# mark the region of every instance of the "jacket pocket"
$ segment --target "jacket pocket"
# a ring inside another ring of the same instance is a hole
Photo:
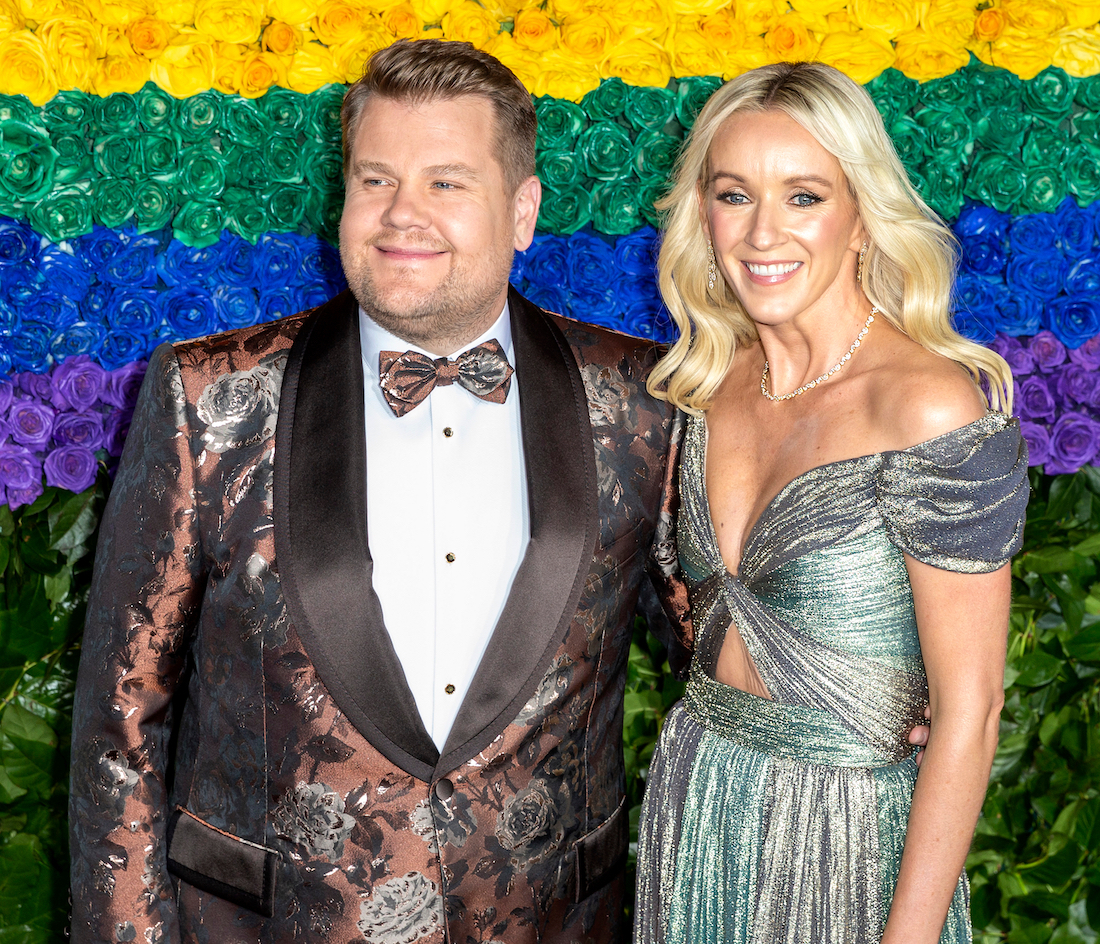
[[[267,917],[273,917],[277,853],[267,847],[238,838],[214,827],[182,808],[177,808],[170,818],[167,835],[167,865],[169,873],[199,889]]]
[[[626,863],[629,843],[628,813],[624,799],[614,813],[601,825],[576,841],[574,848],[575,883],[573,900],[578,903],[598,891],[621,873]]]

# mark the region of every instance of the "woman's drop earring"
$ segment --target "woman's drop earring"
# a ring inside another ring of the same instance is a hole
[[[868,245],[865,240],[862,245],[858,255],[856,278],[857,284],[861,285],[863,281],[864,267],[865,259],[868,249]]]
[[[708,254],[709,258],[707,271],[708,287],[708,291],[713,291],[717,281],[717,265],[712,243],[708,240]]]

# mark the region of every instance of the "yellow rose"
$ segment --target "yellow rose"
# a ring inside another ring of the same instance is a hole
[[[315,12],[317,5],[309,0],[267,0],[265,7],[267,15],[274,20],[282,21],[296,27],[302,26],[310,22]]]
[[[819,45],[797,13],[788,13],[781,17],[763,39],[770,58],[774,61],[809,61],[815,58]]]
[[[1100,73],[1100,26],[1089,29],[1065,30],[1055,36],[1057,46],[1052,58],[1053,63],[1071,75],[1080,78],[1090,77]]]
[[[103,28],[93,22],[67,19],[51,19],[39,25],[36,34],[44,43],[51,61],[54,65],[55,76],[60,88],[90,90],[97,67],[97,61],[105,52]]]
[[[691,21],[685,18],[678,23],[671,50],[673,71],[676,76],[722,75],[724,71],[725,58],[719,48],[700,30],[692,27]]]
[[[0,0],[0,34],[18,31],[24,29],[26,20],[16,0]]]
[[[141,90],[150,77],[151,66],[149,60],[142,56],[135,55],[126,48],[128,42],[124,39],[117,45],[117,51],[109,49],[107,55],[98,61],[98,66],[94,82],[94,93],[102,98],[117,92],[133,94]]]
[[[1061,6],[1049,0],[1002,0],[1001,8],[1007,19],[1009,25],[1021,34],[1036,39],[1047,38],[1067,26],[1067,17]]]
[[[619,41],[619,32],[612,20],[602,14],[596,13],[584,17],[568,20],[562,24],[560,36],[562,48],[586,63],[595,63],[601,61],[607,54],[608,50]]]
[[[746,35],[746,29],[744,24],[735,18],[731,11],[727,8],[699,19],[696,27],[703,36],[720,50],[725,50],[739,46],[744,42]]]
[[[647,37],[661,42],[668,35],[673,22],[670,9],[664,0],[613,0],[612,6],[603,12],[619,27],[620,35],[624,38]]]
[[[549,15],[557,21],[561,22],[569,18],[582,18],[594,12],[592,0],[549,0],[546,9]],[[503,0],[497,0],[498,4]]]
[[[214,80],[214,51],[210,39],[192,30],[181,30],[173,39],[163,53],[151,61],[151,78],[159,86],[177,98],[185,98],[198,94],[211,88]]]
[[[1100,23],[1100,0],[1061,0],[1061,6],[1067,18],[1067,29],[1088,29]]]
[[[197,0],[195,11],[194,25],[197,29],[222,42],[251,44],[256,42],[260,36],[264,13],[261,0]]]
[[[689,17],[698,18],[710,15],[729,5],[730,0],[672,0],[672,11],[678,17]]]
[[[643,38],[635,38],[619,43],[611,52],[605,64],[606,73],[610,76],[616,76],[629,85],[665,87],[672,75],[671,63],[667,51],[656,41]]]
[[[9,95],[24,95],[36,106],[41,107],[58,93],[58,86],[45,44],[30,31],[19,31],[0,38],[0,91]]]
[[[809,29],[816,33],[826,33],[835,31],[837,27],[835,23],[830,23],[830,17],[841,13],[847,19],[847,0],[799,0],[792,0],[791,7],[798,14]]]
[[[317,5],[312,25],[313,31],[320,42],[330,46],[348,41],[357,35],[370,13],[355,0],[323,0]]]
[[[976,17],[973,0],[933,0],[924,15],[921,25],[925,30],[952,45],[965,46],[970,40],[974,30]]]
[[[533,56],[531,52],[517,44],[510,33],[502,32],[485,47],[485,51],[496,57],[514,73],[529,90],[533,88],[537,78],[539,56]]]
[[[88,7],[92,18],[105,26],[124,26],[136,19],[160,11],[154,11],[152,0],[88,0]]]
[[[167,23],[179,26],[191,26],[195,20],[195,12],[196,0],[162,0],[156,4],[156,14]]]
[[[382,23],[394,38],[417,38],[422,32],[424,24],[419,17],[410,3],[404,2],[390,7],[381,14]]]
[[[168,23],[155,17],[142,17],[129,24],[126,28],[126,34],[133,52],[139,55],[150,58],[154,58],[166,49],[175,32]]]
[[[336,60],[332,52],[324,46],[314,42],[303,43],[295,54],[287,71],[288,86],[293,90],[304,93],[310,93],[328,84],[342,82],[345,77],[337,66]]]
[[[823,39],[818,52],[818,60],[839,69],[859,84],[866,84],[895,63],[896,54],[893,46],[882,34],[874,31],[828,33]]]
[[[299,39],[299,31],[285,21],[275,20],[268,24],[262,35],[261,44],[264,51],[280,56],[289,56],[293,54],[297,47]]]
[[[367,60],[375,52],[389,45],[392,41],[392,37],[376,16],[369,15],[355,35],[345,43],[329,47],[335,72],[342,77],[336,81],[354,82],[364,74]]]
[[[552,20],[541,10],[536,7],[528,7],[518,12],[515,17],[512,37],[516,44],[522,48],[537,52],[547,51],[558,46],[558,32]]]
[[[440,23],[444,15],[450,7],[452,0],[409,0],[412,8],[418,19],[424,24],[436,25]]]
[[[987,43],[995,41],[1002,33],[1006,24],[1006,19],[1002,11],[996,7],[991,7],[980,12],[974,22],[973,35],[974,40],[980,43]]]
[[[778,22],[781,15],[788,11],[786,0],[735,0],[734,9],[737,20],[744,24],[745,31],[750,35],[763,35],[773,28]]]
[[[241,64],[239,76],[239,94],[246,98],[258,98],[273,86],[286,86],[286,70],[284,62],[274,53],[250,50]]]
[[[946,76],[965,66],[969,61],[969,54],[964,46],[950,43],[919,28],[903,34],[897,38],[895,67],[911,78],[923,81]]]
[[[215,90],[228,95],[237,94],[240,84],[240,73],[242,64],[249,47],[243,44],[217,42],[213,43],[214,58],[214,78],[212,86]]]
[[[917,28],[923,13],[927,8],[927,2],[909,2],[909,0],[852,0],[848,7],[856,24],[865,29],[876,29],[893,38]]]
[[[446,38],[452,40],[466,41],[481,49],[499,34],[501,27],[499,21],[480,5],[472,0],[465,0],[451,7],[442,19],[442,28]]]
[[[536,95],[548,95],[577,102],[588,92],[598,87],[600,80],[600,76],[595,66],[591,63],[579,61],[566,51],[558,49],[549,51],[539,57],[539,64],[534,76],[535,82],[534,86],[526,86]]]
[[[995,66],[1009,70],[1023,79],[1030,79],[1051,64],[1056,48],[1056,42],[1052,36],[1042,35],[1038,36],[1026,34],[1019,30],[1009,26],[1004,31],[998,40],[989,46],[989,62]]]

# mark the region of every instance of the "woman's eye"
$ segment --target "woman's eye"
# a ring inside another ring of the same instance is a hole
[[[742,193],[734,191],[729,191],[718,194],[719,201],[726,202],[731,204],[738,205],[745,203],[748,199],[746,195]]]
[[[821,201],[821,198],[810,192],[800,192],[794,196],[793,200],[797,206],[804,207],[808,207]]]

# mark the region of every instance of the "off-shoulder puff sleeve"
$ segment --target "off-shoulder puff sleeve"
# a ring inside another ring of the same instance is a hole
[[[1019,431],[1018,421],[1002,413],[989,412],[981,419],[909,449],[884,454],[884,461],[876,478],[877,503],[891,541],[916,559],[942,569],[966,573],[989,573],[1004,564],[1021,548],[1026,508],[1029,495],[1027,447]]]

